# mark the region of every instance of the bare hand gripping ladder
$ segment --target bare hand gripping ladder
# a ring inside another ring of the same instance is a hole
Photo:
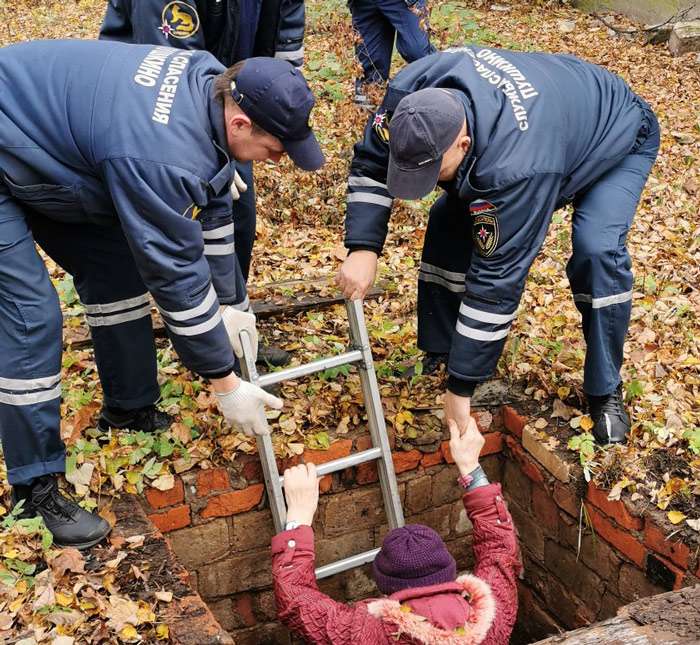
[[[251,339],[246,331],[241,332],[241,340],[244,356],[242,367],[244,375],[255,385],[263,387],[284,381],[298,378],[331,368],[349,364],[357,364],[367,413],[372,448],[319,465],[317,469],[319,477],[370,461],[376,460],[387,519],[390,529],[403,526],[404,520],[385,422],[361,300],[345,301],[349,321],[351,349],[345,353],[263,375],[258,375],[253,356]],[[257,436],[257,444],[276,531],[283,531],[286,520],[286,509],[283,491],[283,480],[278,471],[270,434]],[[316,577],[320,579],[373,561],[380,549],[376,548],[326,565],[316,569]]]

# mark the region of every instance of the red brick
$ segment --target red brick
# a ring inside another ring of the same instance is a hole
[[[612,501],[608,500],[608,492],[596,487],[592,481],[588,485],[587,500],[605,514],[612,518],[622,527],[632,530],[641,530],[642,526],[642,522],[641,518],[633,516],[622,501]]]
[[[159,509],[180,504],[184,501],[184,489],[182,481],[179,477],[175,479],[174,487],[169,490],[163,491],[153,488],[146,489],[145,494],[147,501],[153,509]]]
[[[232,600],[232,609],[237,618],[246,626],[251,627],[257,623],[253,610],[252,596],[246,593]]]
[[[648,518],[645,520],[644,533],[644,544],[651,549],[665,556],[684,570],[688,568],[689,564],[690,551],[687,545],[680,541],[674,540],[667,540],[664,532],[659,529],[657,525]]]
[[[189,506],[184,505],[169,509],[165,513],[151,514],[148,517],[159,530],[164,533],[174,530],[186,527],[191,523],[190,512]]]
[[[329,492],[331,489],[333,480],[331,475],[326,475],[320,478],[319,485],[319,489],[322,494]]]
[[[540,468],[528,455],[522,447],[518,440],[510,436],[506,436],[505,441],[512,453],[520,468],[525,475],[534,482],[543,483],[544,479]]]
[[[258,457],[249,455],[241,455],[240,458],[243,459],[243,466],[241,470],[241,474],[249,483],[262,481],[263,477],[262,467]]]
[[[675,566],[668,560],[653,553],[648,560],[647,573],[647,577],[650,577],[649,570],[649,565],[653,560],[654,558],[660,562],[665,566],[669,573],[673,575],[673,581],[672,590],[678,590],[684,586],[684,571]]]
[[[523,429],[526,424],[526,419],[517,412],[510,405],[504,405],[502,409],[504,425],[508,431],[517,437],[522,439],[522,433]]]
[[[533,485],[531,498],[532,508],[535,515],[540,521],[542,526],[548,529],[556,534],[559,527],[559,511],[550,494],[543,486]]]
[[[501,432],[490,432],[484,436],[485,440],[485,443],[479,455],[482,457],[492,454],[499,453],[502,451],[503,443],[503,436]]]
[[[616,548],[621,553],[631,560],[641,568],[643,568],[646,554],[646,550],[642,544],[628,531],[617,527],[612,524],[608,518],[597,510],[590,503],[585,505],[587,513],[596,534]]]
[[[438,465],[443,462],[443,455],[440,448],[433,453],[427,453],[422,456],[421,460],[421,464],[423,468],[428,468],[433,466]]]
[[[230,483],[227,471],[223,468],[217,468],[208,470],[200,470],[197,474],[197,492],[199,496],[206,496],[215,491],[225,490],[230,489]]]
[[[305,450],[303,454],[304,460],[307,463],[322,464],[340,458],[348,456],[352,449],[352,440],[347,439],[337,441],[331,444],[328,450]]]
[[[454,464],[455,462],[451,454],[449,446],[449,441],[443,441],[441,444],[441,452],[446,462],[450,464]]]
[[[422,455],[419,451],[414,449],[415,450],[396,452],[392,453],[392,458],[394,465],[394,469],[396,474],[417,468],[421,460]]]
[[[201,513],[201,518],[220,517],[227,516],[251,510],[259,504],[262,498],[264,488],[264,484],[254,484],[244,489],[225,493],[209,498],[207,505]]]
[[[556,481],[554,484],[554,489],[553,498],[555,502],[560,508],[573,517],[578,517],[580,513],[580,507],[581,501],[577,496],[573,487]]]
[[[356,471],[356,482],[361,485],[373,483],[378,481],[377,467],[375,462],[366,462],[357,466]]]

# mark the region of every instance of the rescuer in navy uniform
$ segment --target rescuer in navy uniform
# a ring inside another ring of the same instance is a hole
[[[156,44],[184,49],[201,49],[211,52],[225,67],[254,56],[277,57],[299,67],[304,59],[305,6],[303,0],[108,0],[106,12],[100,32],[100,39],[140,44]],[[252,163],[237,161],[230,190],[237,201],[234,210],[234,232],[235,252],[238,262],[236,280],[248,281],[256,230],[256,210]],[[260,363],[278,366],[289,363],[289,354],[276,346],[261,344],[258,359]],[[159,426],[169,426],[169,418],[155,410],[141,412],[140,418],[130,419],[128,425],[135,428],[152,425],[151,418]],[[129,416],[113,410],[103,410],[100,422],[103,428],[124,426]],[[245,311],[251,311],[246,292],[239,288],[240,301],[233,305]]]
[[[352,23],[359,36],[356,46],[356,54],[363,69],[363,77],[356,80],[354,102],[362,107],[373,109],[366,92],[368,85],[385,83],[389,78],[392,56],[395,42],[400,55],[409,63],[434,52],[435,48],[431,45],[427,29],[428,21],[427,0],[349,0],[348,4],[352,18]]]
[[[256,344],[253,315],[231,307],[238,299],[233,278],[235,258],[228,250],[233,240],[230,154],[241,161],[278,160],[286,153],[304,170],[318,169],[325,160],[307,121],[315,101],[301,73],[285,60],[253,57],[226,70],[210,53],[95,41],[37,41],[0,49],[0,222],[0,431],[14,501],[23,499],[26,513],[42,515],[57,544],[86,548],[100,541],[110,529],[106,523],[60,495],[55,477],[65,469],[65,450],[59,434],[61,385],[62,320],[58,299],[34,242],[73,277],[90,325],[106,404],[131,410],[154,404],[159,395],[150,311],[152,296],[182,363],[192,371],[210,379],[225,419],[249,434],[264,431],[263,406],[281,407],[282,401],[234,375],[234,353],[241,355],[239,332],[247,328]]]
[[[361,298],[374,280],[378,258],[385,240],[393,198],[420,199],[438,186],[444,191],[430,210],[418,279],[418,346],[426,352],[424,371],[432,371],[441,363],[447,363],[448,376],[445,413],[464,427],[474,386],[492,375],[518,307],[529,268],[542,246],[553,212],[567,203],[573,204],[573,252],[566,269],[587,342],[584,383],[597,440],[602,443],[624,442],[631,425],[623,404],[620,373],[632,302],[633,276],[625,241],[642,191],[659,149],[659,127],[651,108],[616,75],[571,56],[519,53],[474,46],[432,55],[405,67],[390,84],[382,105],[366,127],[363,140],[356,145],[349,180],[345,243],[350,252],[337,277],[347,297]]]

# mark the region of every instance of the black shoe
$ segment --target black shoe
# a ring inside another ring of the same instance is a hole
[[[12,494],[13,504],[25,500],[20,518],[42,517],[47,528],[52,534],[56,545],[64,547],[73,547],[79,549],[87,549],[102,541],[111,531],[109,523],[97,515],[82,509],[79,505],[63,496],[59,491],[56,476],[46,475],[36,479],[31,486],[14,486]]]
[[[448,353],[436,353],[426,352],[422,360],[422,369],[420,373],[422,375],[428,375],[438,372],[441,366],[446,366],[448,361]],[[414,364],[404,372],[403,376],[408,379],[412,379],[416,375],[416,365]]]
[[[595,396],[587,395],[590,416],[594,423],[592,432],[597,442],[603,444],[625,443],[631,427],[630,417],[624,408],[621,383],[614,392],[605,396]]]
[[[107,406],[103,406],[98,423],[98,429],[104,432],[108,432],[111,428],[120,429],[126,429],[134,431],[153,432],[169,428],[173,421],[173,417],[170,415],[157,409],[155,405],[152,405],[134,410],[124,410]]]
[[[264,365],[270,365],[274,367],[282,367],[287,365],[291,362],[291,357],[290,353],[275,345],[267,345],[259,344],[256,363]]]
[[[376,107],[372,102],[366,92],[366,85],[361,79],[356,79],[354,86],[354,95],[353,100],[356,105],[370,111],[375,111]]]

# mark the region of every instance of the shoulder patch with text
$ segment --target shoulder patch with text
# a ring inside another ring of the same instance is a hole
[[[389,119],[388,113],[385,109],[384,111],[378,111],[374,117],[372,127],[379,138],[383,143],[388,145],[389,139],[389,129],[388,131]]]
[[[177,0],[166,3],[162,12],[162,23],[159,29],[167,38],[171,37],[179,39],[185,39],[191,37],[199,30],[200,24],[200,20],[197,12],[195,8],[189,4],[180,0]]]
[[[483,200],[478,200],[470,203],[470,214],[472,218],[472,236],[474,244],[479,254],[484,257],[492,255],[498,245],[499,237],[499,228],[496,207],[490,202]]]

